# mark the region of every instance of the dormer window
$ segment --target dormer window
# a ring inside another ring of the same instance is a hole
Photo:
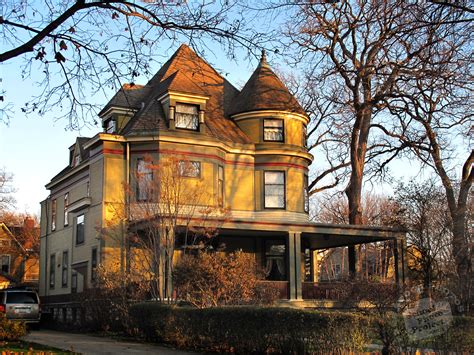
[[[199,107],[196,105],[177,103],[175,110],[175,128],[191,130],[197,131],[199,127]]]
[[[74,158],[74,166],[78,166],[81,162],[81,158],[80,155],[76,155]]]
[[[105,132],[109,134],[112,134],[116,132],[116,121],[114,119],[110,119],[106,121],[105,128]]]
[[[264,119],[264,123],[263,128],[264,128],[263,139],[264,141],[283,142],[284,140],[284,121],[280,119]]]

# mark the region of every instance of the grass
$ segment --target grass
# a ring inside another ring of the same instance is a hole
[[[52,347],[30,342],[22,341],[18,341],[4,342],[0,341],[0,352],[15,353],[21,353],[31,355],[35,354],[50,355],[55,354],[53,355],[60,354],[77,354],[72,352],[59,349]]]

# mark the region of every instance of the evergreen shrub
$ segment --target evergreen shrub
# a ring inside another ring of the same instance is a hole
[[[286,308],[243,306],[221,307],[202,309],[186,307],[167,306],[157,303],[148,302],[132,305],[130,313],[140,334],[149,340],[171,344],[178,347],[199,350],[225,352],[248,353],[317,353],[361,351],[368,340],[367,332],[369,323],[367,317],[345,312],[327,312]]]

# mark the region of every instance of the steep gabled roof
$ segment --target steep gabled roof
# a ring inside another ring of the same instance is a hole
[[[74,149],[73,152],[72,159],[77,154],[79,154],[81,158],[81,163],[78,165],[81,165],[85,160],[86,162],[89,158],[89,153],[90,149],[88,149],[84,148],[84,145],[92,138],[86,137],[77,137],[75,142],[70,148],[70,149]],[[72,164],[68,164],[68,165],[51,179],[50,183],[55,181],[59,179],[75,168]]]
[[[98,115],[100,116],[108,110],[109,108],[114,107],[126,108],[139,109],[142,102],[148,93],[148,89],[142,85],[136,85],[124,84],[120,89],[99,113]]]
[[[79,153],[81,158],[81,161],[88,159],[89,155],[89,150],[86,150],[84,147],[85,143],[89,141],[92,138],[88,137],[77,137],[76,142],[76,149],[79,149]]]
[[[242,90],[233,102],[230,109],[230,115],[247,112],[262,110],[273,110],[286,111],[306,115],[305,111],[283,83],[268,65],[264,52],[260,63]]]
[[[166,119],[161,105],[156,99],[168,91],[174,91],[210,97],[206,103],[205,124],[207,128],[206,134],[218,139],[238,143],[251,143],[250,139],[240,129],[228,116],[228,111],[231,101],[238,95],[238,90],[234,87],[204,60],[187,46],[183,44],[142,89],[144,96],[140,98],[144,105],[131,119],[120,133],[127,135],[138,135],[159,129],[166,130]]]

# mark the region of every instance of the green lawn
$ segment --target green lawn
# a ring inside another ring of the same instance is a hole
[[[78,354],[68,351],[66,351],[52,347],[47,346],[35,343],[23,341],[16,341],[6,342],[0,341],[0,352],[7,351],[18,353],[20,352],[25,354],[42,354],[46,355],[55,354]]]

